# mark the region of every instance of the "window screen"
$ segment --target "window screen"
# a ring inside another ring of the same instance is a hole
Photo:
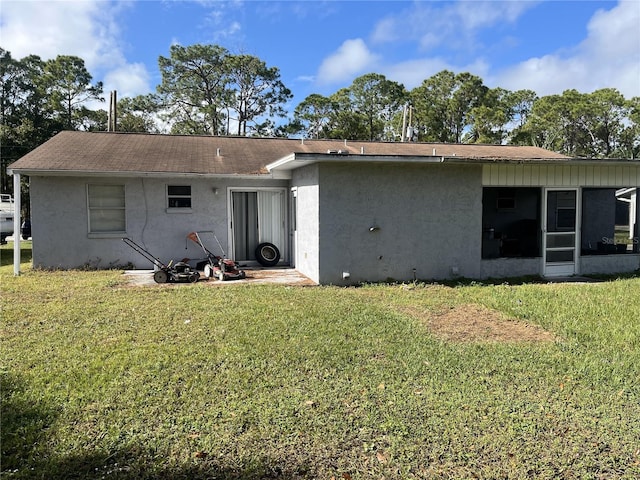
[[[125,189],[124,185],[88,185],[87,191],[88,195],[89,227],[89,233],[121,233],[126,231],[125,204]]]

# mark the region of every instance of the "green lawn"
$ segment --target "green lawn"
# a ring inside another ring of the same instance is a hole
[[[120,271],[78,272],[35,272],[25,262],[23,275],[13,278],[11,261],[4,245],[0,270],[2,312],[0,355],[2,407],[2,479],[239,479],[522,478],[541,479],[639,479],[640,475],[640,277],[591,284],[411,285],[381,285],[352,288],[188,284],[130,288]],[[457,342],[438,339],[428,327],[429,320],[471,303],[552,331],[555,342]]]

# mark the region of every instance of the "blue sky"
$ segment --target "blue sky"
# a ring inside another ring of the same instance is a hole
[[[375,71],[412,89],[442,69],[479,75],[489,87],[535,90],[539,95],[557,94],[572,87],[585,94],[601,88],[617,88],[627,99],[640,94],[640,0],[608,1],[347,1],[188,1],[0,0],[0,45],[18,59],[33,53],[47,59],[60,54],[82,56],[95,81],[104,81],[105,93],[117,89],[119,97],[150,93],[159,84],[158,55],[168,56],[171,44],[215,43],[233,52],[251,54],[280,69],[282,82],[294,93],[290,111],[312,92],[328,95],[350,84],[356,77]]]

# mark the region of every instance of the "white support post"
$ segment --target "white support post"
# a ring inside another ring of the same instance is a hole
[[[637,187],[634,194],[631,196],[632,200],[633,200],[635,196],[635,202],[632,201],[631,208],[635,218],[635,223],[632,234],[635,242],[640,242],[640,188]],[[638,251],[640,251],[640,245],[637,246]]]
[[[15,173],[13,175],[14,199],[14,227],[13,231],[14,247],[14,275],[16,276],[20,275],[20,271],[21,251],[20,247],[21,231],[21,204],[20,175]]]

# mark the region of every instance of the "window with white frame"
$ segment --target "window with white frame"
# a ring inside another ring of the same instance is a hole
[[[192,207],[191,194],[191,185],[167,185],[167,204],[168,208],[173,209],[189,209]]]
[[[122,233],[126,232],[126,228],[125,189],[124,185],[88,185],[87,190],[89,225],[89,233]]]

